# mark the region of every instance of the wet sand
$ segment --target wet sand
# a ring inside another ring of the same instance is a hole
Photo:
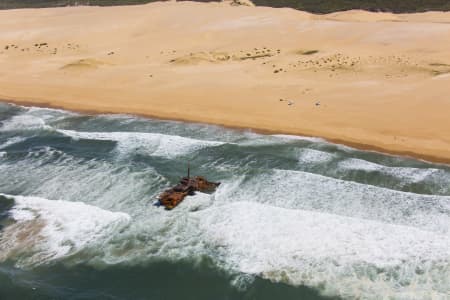
[[[450,164],[450,99],[448,95],[450,83],[450,13],[435,12],[404,15],[351,11],[319,16],[293,10],[256,7],[233,7],[217,3],[164,2],[139,6],[54,8],[0,11],[0,100],[17,103],[99,113],[125,113],[162,118],[210,123],[261,131],[323,137],[329,140],[361,148],[411,156]]]

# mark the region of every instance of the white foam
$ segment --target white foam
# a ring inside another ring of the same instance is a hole
[[[32,151],[29,151],[26,157],[27,158],[35,158],[40,157],[42,158],[41,162],[50,159],[57,157],[65,156],[65,154],[61,151],[48,146],[45,146]]]
[[[7,196],[15,199],[15,205],[11,211],[12,218],[16,220],[15,224],[8,226],[0,239],[6,243],[0,243],[0,262],[10,258],[18,259],[17,266],[30,266],[48,263],[48,262],[72,255],[82,250],[99,246],[108,241],[110,236],[128,225],[130,218],[127,214],[119,212],[111,212],[79,202],[71,202],[59,200],[49,200],[37,197]],[[17,255],[20,253],[28,255]]]
[[[7,152],[1,151],[0,152],[0,158],[5,158],[7,156]]]
[[[216,200],[223,203],[228,203],[232,201],[252,201],[286,208],[311,210],[336,214],[344,216],[350,216],[381,221],[383,222],[413,226],[426,230],[444,233],[450,233],[450,196],[424,195],[402,192],[374,186],[332,178],[300,171],[278,170],[273,170],[250,179],[241,184],[235,185],[225,182],[220,186],[216,194]]]
[[[337,148],[345,152],[353,152],[357,149],[348,146],[341,144],[332,143],[323,138],[317,137],[313,137],[301,136],[291,135],[277,134],[275,135],[271,135],[271,136],[280,138],[286,140],[302,140],[311,142],[335,146]]]
[[[0,131],[32,130],[41,129],[53,129],[48,123],[62,119],[77,114],[66,111],[57,109],[31,107],[27,108],[19,114],[12,117],[3,122],[3,126],[0,126]]]
[[[356,299],[378,299],[382,298],[409,299],[444,299],[450,279],[450,235],[441,233],[425,231],[414,227],[388,224],[381,222],[311,211],[279,208],[269,205],[245,201],[230,203],[212,203],[209,195],[201,194],[185,200],[176,210],[170,212],[149,206],[147,215],[130,219],[127,214],[110,212],[89,205],[31,197],[15,197],[17,204],[12,213],[19,223],[4,228],[12,241],[11,232],[24,234],[42,226],[37,235],[25,237],[28,243],[20,242],[21,248],[8,246],[8,251],[0,251],[0,258],[11,255],[19,259],[18,266],[32,266],[63,258],[90,264],[140,264],[162,259],[176,261],[187,259],[195,260],[208,255],[222,268],[235,276],[231,284],[244,291],[257,275],[278,282],[294,285],[305,285],[320,289],[323,293]],[[202,210],[191,209],[201,202]],[[0,243],[0,250],[5,250],[5,243]],[[42,225],[33,221],[43,221]]]
[[[0,258],[11,257],[18,260],[18,266],[32,266],[57,260],[98,265],[120,264],[139,265],[163,259],[176,262],[184,259],[195,260],[207,256],[230,274],[235,274],[232,284],[238,289],[245,290],[256,275],[278,282],[294,285],[306,285],[320,290],[325,293],[351,299],[378,299],[382,298],[409,299],[444,299],[449,284],[450,266],[450,235],[442,230],[430,231],[417,226],[414,222],[406,226],[371,220],[302,209],[288,209],[272,206],[279,205],[284,199],[264,188],[267,182],[259,182],[259,196],[274,197],[265,204],[242,200],[237,202],[229,186],[234,184],[225,182],[213,196],[200,193],[183,201],[175,210],[169,212],[149,205],[145,207],[134,201],[128,204],[132,217],[122,213],[114,213],[86,204],[61,201],[53,201],[32,197],[15,197],[17,203],[12,216],[20,222],[5,228],[7,243],[0,242]],[[277,170],[274,174],[283,178],[308,179],[308,173]],[[326,189],[332,186],[323,176],[312,175],[311,179]],[[247,183],[239,181],[238,185],[243,199],[249,195],[244,192]],[[353,205],[342,210],[355,215],[362,214]],[[380,213],[390,214],[390,202],[382,201],[383,209]],[[433,212],[425,205],[429,220],[434,218]],[[311,202],[324,195],[310,194]],[[402,219],[394,204],[393,216]],[[287,196],[295,194],[292,189],[284,191]],[[363,204],[361,208],[373,212],[372,208]],[[18,235],[25,236],[25,241],[17,241]],[[289,181],[282,189],[290,186],[294,181]],[[341,204],[353,200],[343,198]],[[272,178],[278,183],[283,183],[280,179]],[[381,220],[391,217],[377,216]],[[406,209],[411,203],[406,199]],[[328,209],[319,205],[316,209]],[[418,213],[413,209],[409,213]]]
[[[299,136],[293,135],[277,134],[273,134],[275,135],[271,135],[271,136],[287,140],[303,140],[313,142],[327,142],[323,138],[315,137]]]
[[[299,150],[299,152],[298,159],[300,163],[314,163],[312,164],[321,163],[326,163],[332,161],[335,156],[334,154],[317,150],[313,149],[304,148]]]
[[[247,290],[255,280],[255,276],[253,275],[243,273],[235,276],[231,281],[231,285],[233,286],[239,291],[243,292]]]
[[[251,132],[245,132],[244,135],[247,138],[243,141],[239,141],[238,144],[246,146],[254,146],[275,145],[293,143],[297,141],[322,142],[324,142],[324,140],[320,138],[310,137],[299,136],[287,135],[278,134],[272,135],[263,135]]]
[[[2,144],[0,144],[0,149],[3,149],[11,145],[22,142],[23,141],[27,139],[23,137],[13,137],[11,138],[10,138],[5,142]]]
[[[370,172],[373,171],[378,171],[388,175],[390,175],[409,182],[418,182],[422,181],[428,177],[441,171],[439,169],[431,168],[423,168],[401,167],[391,167],[378,164],[367,161],[360,159],[351,158],[340,162],[339,165],[340,168],[348,170],[361,170]]]
[[[204,209],[212,205],[212,195],[204,193],[198,192],[196,192],[196,194],[192,196],[191,196],[185,201],[181,202],[177,209],[185,210],[190,211],[196,211]]]
[[[29,107],[25,113],[25,114],[37,117],[45,121],[55,121],[64,118],[79,115],[76,113],[59,109],[50,108],[36,107]]]
[[[17,115],[7,120],[2,124],[4,125],[0,127],[0,131],[4,131],[27,130],[33,130],[47,128],[45,129],[51,128],[50,126],[46,125],[44,120],[41,118],[30,115],[24,114],[20,114],[22,115]]]
[[[172,158],[183,155],[208,147],[218,146],[225,143],[215,141],[199,140],[172,135],[168,135],[156,133],[130,132],[81,132],[69,130],[57,130],[63,134],[69,136],[75,139],[83,139],[106,140],[118,142],[117,146],[120,153],[128,153],[138,151],[142,151],[153,156]]]
[[[46,114],[58,114],[58,115],[62,114],[67,116],[68,115],[78,115],[77,113],[61,109],[54,108],[50,108],[42,107],[30,106],[32,107],[28,107],[27,112],[33,113]]]
[[[347,159],[343,161],[339,162],[339,167],[343,168],[344,169],[356,170],[373,171],[377,171],[383,168],[383,166],[378,164],[373,163],[360,159],[355,159],[351,158],[353,159]]]
[[[249,202],[239,202],[209,209],[197,213],[199,218],[199,227],[203,232],[203,238],[210,248],[214,248],[218,259],[223,267],[237,272],[258,275],[274,281],[297,285],[305,285],[321,289],[326,294],[337,295],[351,299],[444,299],[450,285],[450,238],[448,234],[441,234],[424,231],[412,227],[393,225],[373,221],[307,211],[278,208],[266,205]]]

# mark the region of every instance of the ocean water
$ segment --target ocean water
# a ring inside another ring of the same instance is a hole
[[[450,167],[407,158],[357,150],[315,138],[259,134],[207,125],[148,119],[124,115],[102,115],[92,116],[57,110],[0,104],[0,299],[450,299]],[[213,195],[198,193],[188,198],[170,212],[152,205],[158,194],[186,174],[187,162],[191,164],[191,172],[222,183]]]

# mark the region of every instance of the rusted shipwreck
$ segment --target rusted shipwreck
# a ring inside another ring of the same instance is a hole
[[[183,177],[177,185],[171,188],[166,190],[159,195],[157,205],[165,206],[165,209],[170,210],[176,207],[180,203],[184,200],[184,198],[190,195],[195,195],[195,191],[210,193],[214,192],[221,182],[211,182],[207,180],[201,176],[190,177],[190,172],[188,167],[188,177]]]

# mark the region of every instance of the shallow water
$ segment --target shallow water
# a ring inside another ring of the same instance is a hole
[[[351,299],[450,299],[450,170],[448,166],[357,150],[318,139],[278,135],[264,135],[206,125],[147,119],[123,115],[88,116],[57,110],[0,105],[0,299],[206,299],[325,299],[329,297]],[[186,172],[187,160],[192,172],[223,183],[213,195],[199,193],[185,200],[174,210],[169,212],[152,205],[160,191],[174,184]]]

